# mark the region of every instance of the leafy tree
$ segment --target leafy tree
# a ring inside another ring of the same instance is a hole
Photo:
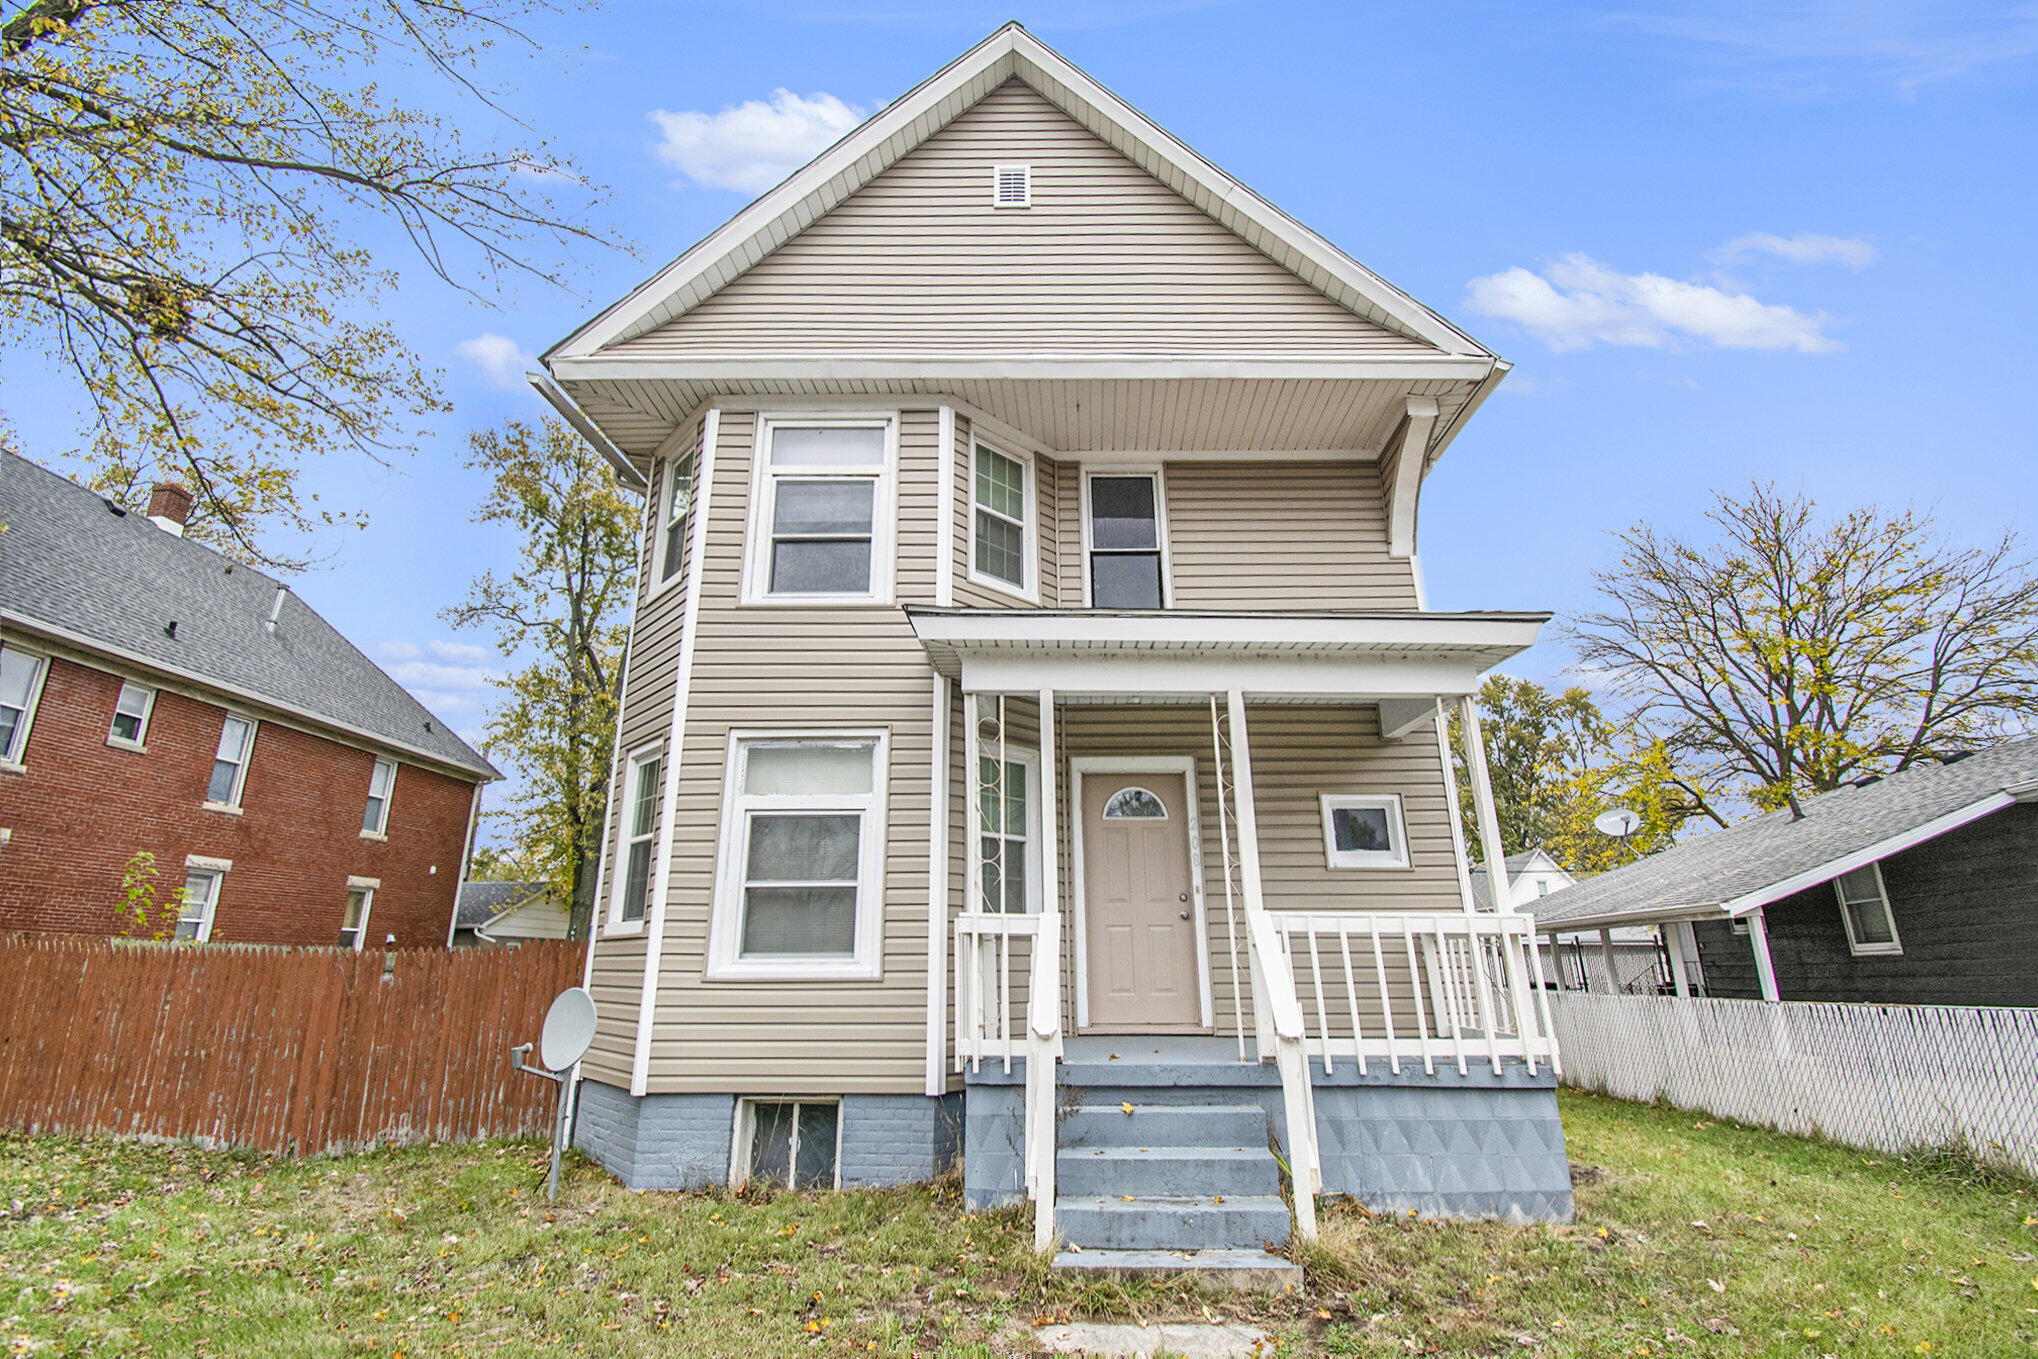
[[[564,423],[549,419],[538,429],[518,420],[472,436],[468,465],[491,474],[494,484],[473,518],[512,527],[519,543],[520,564],[504,577],[487,570],[473,580],[465,600],[441,613],[455,628],[489,626],[504,657],[528,657],[528,663],[498,682],[505,695],[486,725],[488,750],[509,765],[514,780],[511,804],[490,814],[512,828],[505,861],[517,864],[519,880],[547,880],[558,899],[570,903],[576,938],[590,919],[609,779],[621,664],[635,582],[638,504],[618,486],[610,466]]]
[[[301,462],[337,446],[381,457],[405,444],[416,418],[445,406],[435,381],[384,320],[365,320],[396,279],[362,244],[364,230],[401,231],[435,275],[470,292],[508,277],[550,276],[537,251],[597,237],[551,197],[583,182],[544,144],[494,145],[474,131],[483,112],[502,112],[479,81],[479,62],[501,42],[536,49],[515,24],[548,4],[535,0],[7,0],[0,55],[0,338],[41,354],[72,380],[96,427],[86,459],[99,489],[136,505],[156,476],[186,481],[196,494],[192,534],[249,559],[296,566],[256,546],[264,527],[300,530],[338,519],[297,489]]]
[[[2004,738],[2038,717],[2038,575],[2010,532],[1983,549],[1948,546],[1926,514],[1861,507],[1827,520],[1810,501],[1757,483],[1743,499],[1720,494],[1710,515],[1717,532],[1712,542],[1693,543],[1639,525],[1617,536],[1625,549],[1617,568],[1595,576],[1605,607],[1577,619],[1568,630],[1582,661],[1606,672],[1642,727],[1660,737],[1664,767],[1681,770],[1681,790],[1718,821],[1721,795],[1771,810],[1868,774],[1884,774]]]

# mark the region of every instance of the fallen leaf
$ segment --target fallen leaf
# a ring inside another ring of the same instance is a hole
[[[1125,1114],[1130,1115],[1135,1112],[1134,1106],[1129,1102],[1122,1102],[1120,1107]]]

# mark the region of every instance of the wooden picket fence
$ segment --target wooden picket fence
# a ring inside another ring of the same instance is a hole
[[[1563,992],[1551,996],[1566,1083],[1627,1099],[1667,1101],[1677,1107],[1797,1134],[1816,1134],[1847,1144],[1897,1154],[1924,1148],[1961,1146],[1986,1159],[2038,1177],[2038,1009],[1810,1003]]]
[[[550,1000],[580,979],[585,945],[560,941],[456,950],[366,951],[137,944],[100,939],[13,936],[0,939],[0,1126],[33,1132],[137,1134],[299,1155],[384,1144],[546,1134],[555,1108],[555,1084],[511,1070],[509,1048],[537,1038]]]

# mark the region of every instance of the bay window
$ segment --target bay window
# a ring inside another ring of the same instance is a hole
[[[812,420],[760,419],[753,481],[745,602],[889,603],[892,571],[893,426],[891,418]]]
[[[973,457],[970,570],[972,580],[1033,599],[1037,592],[1032,473],[1031,464],[977,442],[972,444]]]
[[[610,909],[610,927],[634,931],[646,917],[653,885],[653,864],[662,785],[662,747],[632,754],[627,768],[622,807],[622,836],[614,876],[615,886]]]
[[[1114,609],[1162,609],[1167,602],[1164,563],[1164,522],[1160,476],[1155,473],[1118,474],[1096,473],[1086,476],[1084,514],[1089,606]]]

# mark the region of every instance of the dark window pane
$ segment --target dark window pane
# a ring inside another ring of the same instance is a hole
[[[812,882],[853,883],[857,880],[861,817],[857,814],[806,815],[797,814],[757,814],[751,818],[745,880],[753,882]]]
[[[831,1103],[801,1103],[798,1107],[798,1152],[793,1184],[796,1189],[832,1189],[835,1183],[838,1106]]]
[[[747,888],[741,947],[742,955],[849,955],[854,953],[856,890],[854,886],[834,887]]]
[[[871,534],[873,527],[874,481],[867,479],[844,481],[812,480],[781,480],[777,486],[773,532],[776,537]]]
[[[220,804],[227,804],[231,802],[238,765],[228,761],[216,760],[209,782],[207,796],[209,801]]]
[[[976,567],[983,574],[1019,587],[1024,588],[1024,531],[1018,526],[980,509],[977,514]]]
[[[871,542],[867,539],[811,542],[781,541],[773,545],[770,590],[774,593],[803,594],[868,594],[871,589]]]
[[[1160,559],[1157,553],[1099,554],[1093,556],[1091,600],[1094,607],[1125,609],[1157,609],[1161,607],[1161,574]]]
[[[1093,547],[1100,549],[1149,549],[1158,547],[1153,479],[1143,477],[1096,477],[1090,482],[1092,517],[1091,534]]]
[[[1393,848],[1391,840],[1389,815],[1384,807],[1340,807],[1333,810],[1332,819],[1339,851],[1391,852]]]
[[[642,920],[645,916],[648,903],[652,844],[646,840],[631,844],[629,851],[628,871],[621,911],[623,920]]]
[[[665,532],[664,558],[661,579],[671,579],[679,570],[683,562],[684,540],[686,522],[683,518],[670,523]]]
[[[750,1178],[783,1186],[788,1185],[791,1166],[791,1143],[795,1106],[789,1103],[758,1103],[753,1106],[753,1132],[749,1168]]]

